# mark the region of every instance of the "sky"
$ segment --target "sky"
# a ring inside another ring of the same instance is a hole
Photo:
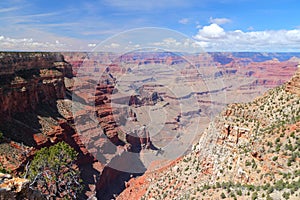
[[[53,0],[49,1],[41,0],[0,0],[0,49],[10,51],[91,51],[102,41],[110,42],[110,38],[120,37],[124,31],[128,34],[133,33],[127,30],[140,29],[146,27],[156,27],[160,30],[165,29],[172,30],[175,34],[181,34],[197,43],[205,51],[231,51],[300,52],[300,3],[296,0],[144,0]],[[174,44],[179,48],[185,42],[177,40],[169,33],[159,38],[161,42],[155,42],[163,46],[166,42]],[[120,45],[113,40],[110,44],[111,48],[120,48]],[[135,40],[135,47],[139,46],[139,39]],[[136,38],[144,38],[142,34]],[[148,33],[147,37],[152,37]]]

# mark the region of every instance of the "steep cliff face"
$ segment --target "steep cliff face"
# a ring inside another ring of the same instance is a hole
[[[17,72],[22,70],[41,69],[48,69],[49,67],[53,67],[53,63],[56,62],[63,62],[64,60],[63,56],[61,54],[55,53],[41,53],[27,52],[29,53],[23,52],[1,52],[0,55],[1,60],[0,63],[0,69],[1,67],[0,75],[11,75]]]
[[[289,92],[297,95],[300,96],[300,64],[298,65],[298,69],[297,71],[290,81],[287,83],[286,87],[286,91],[288,91]]]
[[[91,168],[95,159],[87,150],[73,126],[73,118],[71,108],[72,101],[66,97],[67,90],[65,84],[66,79],[70,82],[73,75],[72,66],[64,60],[64,57],[58,53],[0,53],[1,57],[0,74],[0,132],[4,134],[4,139],[0,143],[0,169],[8,170],[16,175],[21,173],[33,157],[37,149],[44,147],[50,146],[60,141],[64,141],[74,148],[79,154],[77,163],[81,171]],[[18,199],[20,195],[7,192],[5,198],[8,197],[7,194]],[[90,177],[86,175],[83,178],[88,186]],[[28,189],[28,184],[23,187]]]
[[[64,57],[60,54],[56,53],[0,53],[1,58],[0,73],[0,127],[5,136],[26,145],[33,146],[38,148],[49,145],[65,138],[71,137],[74,133],[73,128],[66,128],[65,123],[72,118],[70,112],[66,115],[60,112],[58,105],[63,105],[58,101],[63,101],[66,96],[66,89],[64,81],[67,77],[72,77],[72,69],[71,65],[64,61]]]
[[[44,103],[55,104],[56,99],[61,99],[65,97],[65,90],[64,77],[71,75],[71,66],[65,62],[62,55],[54,53],[1,53],[0,78],[0,114],[2,118],[8,119],[15,113],[35,110],[38,104]]]

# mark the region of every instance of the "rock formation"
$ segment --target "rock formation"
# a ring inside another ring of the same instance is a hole
[[[44,103],[55,104],[56,99],[61,99],[65,97],[65,92],[66,90],[64,82],[64,77],[71,75],[71,66],[65,62],[62,55],[55,53],[1,53],[0,78],[0,115],[5,118],[11,117],[14,113],[30,111],[36,109],[38,104]]]
[[[74,129],[73,124],[73,119],[70,107],[70,100],[66,99],[66,89],[64,81],[73,76],[71,65],[66,62],[61,54],[57,53],[1,53],[0,94],[0,132],[3,133],[5,139],[0,142],[0,149],[8,149],[1,154],[1,169],[12,171],[15,175],[21,173],[34,155],[36,149],[52,145],[62,140],[66,142],[79,153],[77,165],[88,165],[94,162],[95,158],[88,152],[79,136]],[[16,195],[11,194],[12,198]]]
[[[286,86],[286,90],[289,92],[297,95],[300,96],[300,64],[298,65],[298,69],[297,71],[290,81],[288,82]]]
[[[21,178],[13,177],[9,174],[6,174],[0,173],[0,199],[11,200],[27,199],[30,200],[42,200],[47,199],[38,191],[37,191],[30,189],[29,184],[30,184],[29,180]]]

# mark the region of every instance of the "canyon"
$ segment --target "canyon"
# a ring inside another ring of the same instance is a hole
[[[208,126],[201,134],[198,141],[194,143],[192,151],[159,170],[149,170],[141,177],[131,179],[123,193],[119,195],[117,199],[126,199],[130,198],[137,199],[299,199],[299,159],[300,115],[299,77],[300,67],[293,77],[283,85],[270,90],[264,94],[247,103],[234,103],[227,106]]]
[[[112,199],[120,194],[119,198],[128,199],[128,195],[140,198],[144,195],[152,197],[144,186],[155,180],[152,176],[162,177],[166,174],[179,171],[180,167],[175,167],[176,163],[193,158],[209,142],[204,140],[199,147],[194,146],[197,150],[192,150],[192,144],[206,137],[214,139],[212,131],[206,128],[221,111],[222,116],[230,117],[235,115],[243,117],[246,111],[235,111],[244,104],[235,104],[224,111],[225,106],[232,103],[248,103],[269,89],[287,82],[296,71],[300,58],[300,54],[222,53],[209,53],[193,55],[187,54],[180,55],[167,52],[133,52],[120,56],[109,53],[54,53],[38,52],[25,53],[1,52],[0,67],[0,130],[4,137],[0,144],[0,167],[16,176],[21,175],[26,165],[33,157],[37,149],[49,146],[61,141],[65,141],[78,152],[77,166],[81,173],[85,189],[80,198],[94,197],[100,199]],[[253,129],[241,124],[230,124],[231,119],[217,119],[221,132],[225,135],[215,142],[225,148],[235,143],[242,144],[249,142],[249,134]],[[201,174],[216,174],[216,166],[211,166],[213,158],[207,156],[201,162]],[[286,91],[299,96],[299,70],[286,86]],[[147,171],[158,170],[157,174],[149,176]],[[260,154],[253,151],[252,157],[259,159]],[[223,150],[219,148],[216,150],[220,156]],[[152,183],[150,190],[158,190]],[[259,120],[266,124],[271,123],[262,119]],[[249,111],[248,115],[256,116]],[[286,129],[293,129],[292,125]]]

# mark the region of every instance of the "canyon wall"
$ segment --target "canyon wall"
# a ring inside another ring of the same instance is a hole
[[[3,118],[10,118],[15,113],[35,110],[38,104],[44,103],[55,104],[56,99],[64,99],[66,89],[64,82],[64,77],[72,77],[72,68],[68,63],[64,61],[64,57],[60,54],[56,53],[6,53],[2,52],[0,55],[0,111],[0,116]]]

